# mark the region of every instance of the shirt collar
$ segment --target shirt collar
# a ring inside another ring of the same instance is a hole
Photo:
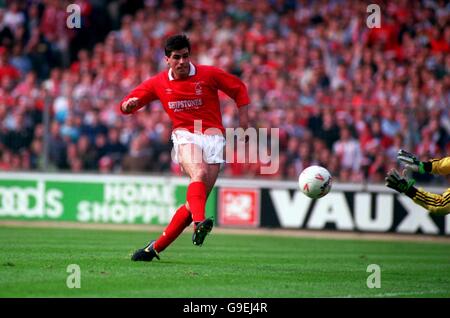
[[[194,65],[190,62],[189,64],[190,68],[189,75],[187,76],[192,76],[196,74],[196,69]],[[168,77],[170,81],[174,80],[173,74],[172,73],[172,69],[170,68],[168,72]]]

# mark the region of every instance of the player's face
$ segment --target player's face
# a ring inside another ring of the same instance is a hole
[[[178,79],[179,78],[183,78],[188,76],[189,74],[190,68],[189,63],[190,65],[190,54],[188,48],[182,48],[184,49],[172,51],[170,57],[166,57],[166,62],[167,60],[168,65],[172,70],[174,78]]]

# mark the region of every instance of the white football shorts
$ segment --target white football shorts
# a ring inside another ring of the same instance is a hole
[[[222,166],[225,162],[224,155],[224,150],[226,142],[224,137],[221,135],[207,135],[196,133],[192,133],[186,130],[177,130],[172,133],[171,138],[174,144],[172,152],[172,159],[175,163],[179,164],[178,157],[178,146],[185,144],[194,144],[198,146],[202,149],[202,153],[203,161],[209,164],[218,163]]]

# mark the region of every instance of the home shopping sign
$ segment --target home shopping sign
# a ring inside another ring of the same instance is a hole
[[[37,175],[37,177],[28,179],[21,178],[17,179],[0,177],[0,219],[77,221],[78,222],[132,224],[167,224],[178,206],[185,202],[186,185],[169,182],[167,178],[142,178],[124,177],[120,178],[97,176],[79,178],[56,176],[51,178],[46,175]],[[215,195],[211,195],[207,205],[209,211],[215,210]]]

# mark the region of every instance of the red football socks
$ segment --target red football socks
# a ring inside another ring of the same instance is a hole
[[[204,182],[200,181],[190,183],[188,187],[187,192],[187,201],[189,205],[190,210],[192,214],[192,218],[194,222],[202,222],[205,218],[205,206],[207,197],[206,192],[206,186]]]
[[[175,213],[172,219],[161,236],[156,241],[153,246],[155,250],[159,253],[165,249],[182,233],[184,229],[192,223],[192,219],[191,214],[187,209],[184,203]]]
[[[188,226],[193,222],[202,222],[205,218],[206,189],[204,182],[199,181],[197,182],[193,182],[188,186],[187,193],[187,199],[191,212],[188,211],[185,205],[182,205],[175,213],[172,219],[161,236],[156,241],[153,246],[155,250],[159,253],[166,249],[183,231]]]

